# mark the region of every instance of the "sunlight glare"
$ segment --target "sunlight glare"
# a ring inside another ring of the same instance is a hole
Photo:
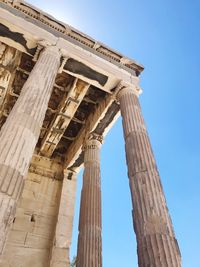
[[[39,1],[29,0],[26,2],[37,7],[48,14],[49,14],[55,18],[56,19],[60,21],[70,25],[73,27],[77,28],[81,28],[80,26],[81,24],[79,19],[78,16],[77,17],[71,9],[70,11],[70,5],[67,6],[65,1],[57,1],[55,5],[55,1]]]

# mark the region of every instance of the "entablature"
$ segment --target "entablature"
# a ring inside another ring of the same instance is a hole
[[[82,147],[85,140],[91,132],[98,135],[105,137],[108,131],[119,116],[119,105],[116,100],[116,96],[119,89],[118,85],[122,81],[126,84],[134,85],[139,83],[138,75],[142,67],[134,62],[134,69],[126,67],[126,64],[132,64],[130,60],[116,53],[119,60],[109,59],[106,53],[111,50],[105,47],[101,48],[101,44],[95,41],[95,44],[83,46],[80,40],[72,41],[67,34],[73,29],[68,26],[66,33],[68,37],[54,32],[48,28],[51,26],[42,27],[39,23],[35,23],[35,19],[39,19],[29,14],[34,9],[23,1],[2,1],[5,3],[0,3],[0,16],[1,20],[0,29],[0,41],[8,50],[12,52],[15,59],[14,67],[11,73],[6,92],[0,108],[0,128],[2,127],[19,96],[23,86],[43,50],[45,45],[56,45],[59,49],[62,55],[61,66],[56,77],[52,92],[41,130],[38,142],[35,151],[35,155],[60,162],[66,168],[72,171],[76,171],[83,164],[83,158]],[[93,42],[94,40],[83,34],[83,37]],[[74,30],[77,35],[82,33]],[[96,50],[102,48],[102,53]],[[3,66],[3,71],[8,67]],[[40,20],[44,17],[40,15]],[[52,17],[44,16],[48,19]]]
[[[33,23],[38,25],[41,28],[43,28],[52,33],[54,36],[63,38],[86,49],[95,54],[102,57],[111,62],[132,73],[132,69],[138,76],[143,70],[143,66],[131,59],[124,56],[118,52],[99,42],[95,40],[89,36],[81,32],[69,25],[56,19],[52,16],[22,0],[1,0],[4,4],[4,8],[6,8],[11,12],[19,16],[23,17]]]

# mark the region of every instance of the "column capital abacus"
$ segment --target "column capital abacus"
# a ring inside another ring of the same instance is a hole
[[[43,39],[41,39],[37,41],[37,45],[42,47],[44,48],[54,45],[52,44],[48,41]]]
[[[130,84],[123,81],[122,81],[117,85],[117,89],[116,98],[117,100],[121,100],[120,99],[123,95],[130,94],[135,94],[138,98],[139,96],[142,92],[142,90],[138,84]]]

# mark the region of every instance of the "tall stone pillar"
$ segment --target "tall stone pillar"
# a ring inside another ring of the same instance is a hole
[[[73,223],[74,215],[75,200],[76,192],[76,173],[67,171],[64,175],[60,200],[60,204],[59,209],[57,223],[55,233],[54,244],[53,244],[51,260],[51,267],[70,267],[70,259],[69,255],[72,236]]]
[[[55,78],[60,64],[60,54],[58,48],[54,46],[49,46],[42,52],[28,79],[23,87],[20,95],[11,112],[1,130],[0,135],[0,254],[2,253],[9,227],[14,217],[17,200],[18,200],[23,187],[24,177],[26,176],[31,158],[40,133],[40,129],[42,125]]]
[[[181,267],[181,257],[176,238],[175,237],[171,220],[168,211],[165,198],[156,164],[145,125],[141,112],[138,96],[139,92],[136,86],[132,88],[120,84],[121,89],[118,94],[123,122],[123,126],[126,152],[126,159],[128,167],[128,172],[133,209],[133,222],[137,240],[138,262],[140,267]]]
[[[83,185],[81,195],[81,204],[80,209],[79,228],[78,247],[77,258],[77,267],[102,267],[102,244],[101,231],[102,227],[101,222],[101,197],[100,174],[100,146],[101,144],[100,139],[93,136],[89,141],[88,139],[84,148],[84,164]]]

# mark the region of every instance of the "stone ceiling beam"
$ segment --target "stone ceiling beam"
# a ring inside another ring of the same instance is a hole
[[[106,114],[108,110],[115,101],[115,99],[112,95],[108,95],[106,98],[101,101],[94,112],[90,114],[86,121],[85,122],[84,128],[81,129],[76,139],[76,142],[73,142],[69,148],[65,157],[65,165],[68,169],[72,168],[73,164],[74,164],[81,154],[82,150],[82,145],[89,134],[95,130],[100,122],[101,122],[106,115]],[[118,118],[119,114],[119,113],[120,112],[116,113],[114,118],[113,121],[109,122],[109,124],[108,128],[110,129],[110,128],[114,121]],[[103,129],[105,130],[103,134],[104,137],[108,131],[108,129]],[[79,165],[78,168],[80,167]]]
[[[0,110],[2,109],[6,96],[9,90],[10,85],[14,78],[16,69],[18,64],[19,64],[20,60],[21,53],[15,49],[4,44],[0,42]]]
[[[47,133],[43,139],[42,144],[40,151],[40,154],[49,157],[52,155],[69,124],[73,118],[74,115],[82,100],[87,92],[88,89],[90,85],[81,80],[77,79],[76,78],[67,96],[63,101],[63,102],[58,110],[57,116],[55,118],[52,122],[50,127],[49,128]]]

